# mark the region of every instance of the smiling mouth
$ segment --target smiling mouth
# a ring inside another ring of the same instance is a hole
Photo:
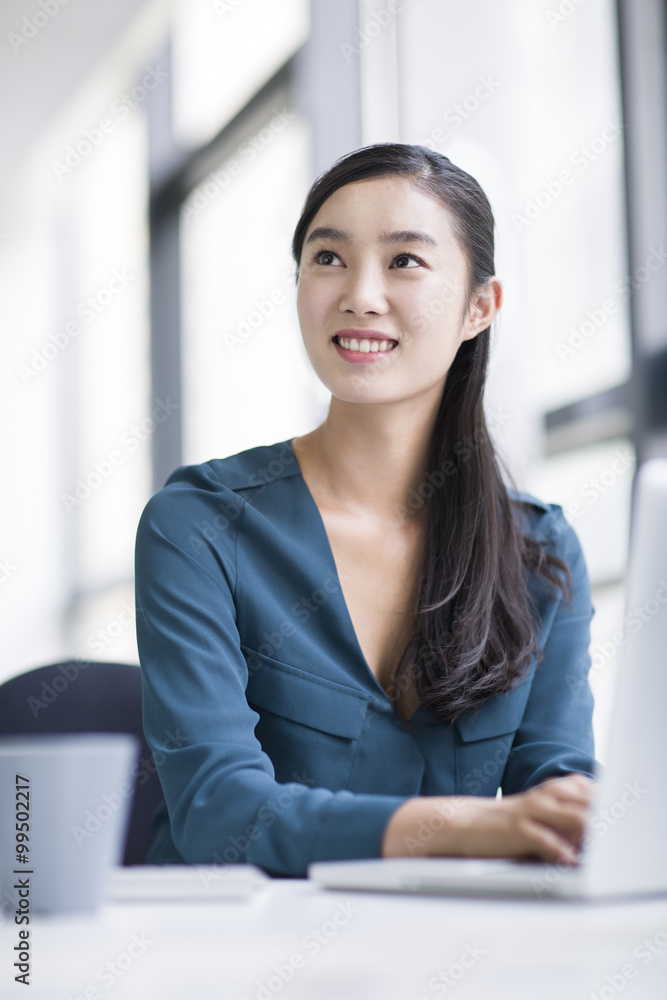
[[[341,337],[335,334],[332,339],[334,343],[345,349],[361,353],[385,353],[394,349],[398,343],[396,340],[392,339],[381,340],[376,338],[365,338]]]

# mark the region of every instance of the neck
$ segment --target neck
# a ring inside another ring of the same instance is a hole
[[[440,401],[442,388],[438,386],[438,392],[429,397],[382,404],[354,404],[332,397],[327,418],[317,429],[294,441],[295,451],[305,477],[318,494],[318,502],[356,514],[367,514],[380,521],[413,520],[425,506],[417,499],[423,496],[429,445]]]

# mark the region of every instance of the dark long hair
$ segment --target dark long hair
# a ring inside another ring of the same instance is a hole
[[[463,341],[448,372],[429,447],[425,480],[414,501],[425,506],[425,533],[411,634],[388,692],[404,722],[410,689],[439,720],[451,724],[469,709],[476,709],[490,697],[511,690],[526,672],[533,656],[539,659],[534,606],[528,589],[528,572],[536,574],[547,588],[569,600],[572,580],[567,565],[543,544],[523,533],[522,504],[508,493],[486,424],[483,397],[490,342],[490,326],[471,339]],[[305,235],[320,207],[339,188],[356,180],[392,175],[409,178],[419,189],[443,202],[468,265],[467,303],[486,286],[494,272],[494,219],[488,199],[477,181],[445,156],[418,145],[380,143],[353,151],[337,161],[312,184],[293,236],[292,251],[298,272]]]

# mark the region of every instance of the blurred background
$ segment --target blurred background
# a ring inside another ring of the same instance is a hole
[[[298,331],[290,240],[308,188],[319,173],[345,152],[379,140],[419,143],[444,153],[475,176],[489,195],[497,219],[497,273],[504,282],[506,301],[496,329],[486,402],[491,430],[518,486],[562,506],[582,541],[594,587],[593,683],[598,757],[604,759],[609,697],[618,660],[633,473],[638,460],[667,452],[667,172],[665,0],[206,0],[5,0],[0,9],[3,58],[0,64],[0,311],[4,362],[0,370],[3,415],[0,567],[1,679],[65,657],[138,663],[134,629],[133,546],[141,508],[174,468],[307,433],[325,418],[329,397],[310,368]]]

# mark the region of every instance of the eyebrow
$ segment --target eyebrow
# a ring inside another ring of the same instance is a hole
[[[378,243],[385,245],[397,243],[422,243],[437,246],[437,241],[429,234],[421,231],[399,230],[400,231],[384,232],[378,236]],[[307,238],[305,246],[319,239],[324,239],[342,242],[350,242],[350,236],[346,231],[329,227],[316,227]]]

